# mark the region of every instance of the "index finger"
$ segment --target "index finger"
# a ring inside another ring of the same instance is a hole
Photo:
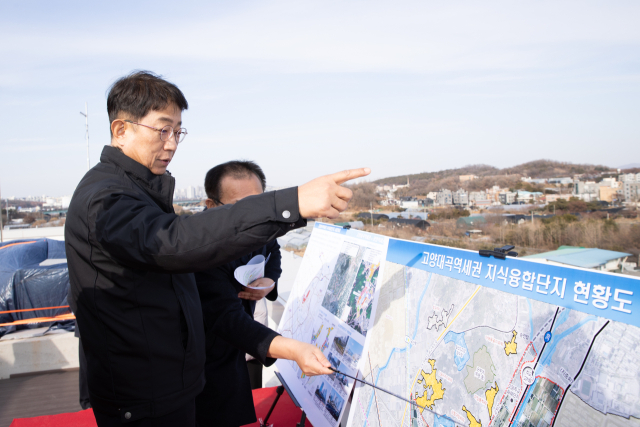
[[[330,178],[335,181],[335,183],[339,185],[347,181],[361,177],[369,175],[371,171],[369,168],[360,168],[356,169],[347,170],[329,175],[329,179]]]

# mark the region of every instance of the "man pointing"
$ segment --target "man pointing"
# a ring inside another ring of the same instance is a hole
[[[369,169],[356,169],[318,178],[301,186],[244,198],[233,205],[224,206],[191,216],[178,217],[171,206],[175,180],[166,169],[188,132],[182,126],[181,113],[189,107],[185,97],[176,86],[151,73],[136,72],[117,81],[110,89],[107,106],[111,129],[111,145],[104,147],[99,163],[86,174],[77,187],[68,211],[65,236],[70,278],[69,301],[76,316],[86,356],[90,399],[99,427],[126,424],[133,426],[195,426],[194,400],[204,385],[203,369],[205,358],[203,320],[193,272],[219,266],[257,249],[288,231],[305,225],[307,218],[325,217],[336,218],[346,207],[353,193],[339,184],[369,174]],[[284,358],[295,360],[306,375],[328,374],[330,365],[323,355],[304,343],[278,337],[265,344],[257,359]]]

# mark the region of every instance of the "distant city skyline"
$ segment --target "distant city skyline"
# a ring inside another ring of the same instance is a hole
[[[182,118],[189,133],[168,169],[176,176],[176,188],[202,185],[206,171],[216,164],[233,159],[253,159],[263,167],[270,185],[281,187],[301,184],[319,175],[354,167],[371,167],[370,179],[455,168],[480,163],[502,168],[544,158],[573,163],[602,164],[613,168],[639,161],[640,29],[640,3],[629,0],[612,3],[569,1],[516,3],[505,0],[462,4],[409,1],[401,3],[342,2],[302,3],[290,1],[249,2],[243,1],[188,2],[177,7],[167,1],[131,3],[118,0],[108,3],[5,2],[0,20],[0,53],[6,59],[0,72],[1,113],[7,122],[0,145],[0,184],[3,196],[70,195],[86,170],[84,103],[88,101],[91,165],[97,164],[102,147],[110,141],[105,95],[111,82],[135,69],[150,69],[180,86],[191,105]],[[174,32],[161,24],[169,18]]]
[[[177,199],[207,198],[204,186],[200,185],[189,185],[179,188],[176,187],[174,191],[174,198]],[[11,201],[17,199],[31,201],[38,201],[43,202],[49,198],[58,198],[71,195],[69,194],[43,194],[35,195],[31,194],[27,195],[2,195],[2,199]],[[634,163],[632,164],[622,165],[618,167],[612,167],[612,169],[616,170],[640,168],[640,163]],[[282,186],[267,184],[267,191],[271,191],[284,188],[288,186]],[[425,172],[439,172],[437,171],[432,171],[409,172],[397,176],[408,176]],[[364,178],[353,182],[370,182],[373,180]],[[390,175],[388,176],[382,176],[376,179],[392,178]],[[546,181],[545,179],[540,179],[541,182]],[[403,185],[399,185],[395,187],[403,187]],[[531,181],[539,181],[535,179]]]

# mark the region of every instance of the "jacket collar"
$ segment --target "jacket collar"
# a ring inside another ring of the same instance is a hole
[[[103,147],[100,162],[113,164],[120,168],[149,194],[164,211],[173,212],[172,203],[175,184],[175,180],[168,171],[161,175],[155,175],[146,167],[127,156],[117,148],[109,145]]]

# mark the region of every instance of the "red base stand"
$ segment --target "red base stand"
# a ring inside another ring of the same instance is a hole
[[[286,390],[285,390],[275,407],[273,412],[269,418],[268,423],[276,427],[294,427],[300,422],[302,411],[294,404]],[[258,389],[253,391],[253,396],[257,419],[261,418],[264,420],[272,404],[276,397],[276,391],[277,387],[272,387],[268,388]],[[259,427],[259,422],[246,425],[254,427]],[[306,426],[313,427],[310,421],[306,420]]]
[[[97,427],[92,409],[72,413],[67,413],[56,415],[51,415],[28,418],[22,418],[14,419],[9,427]],[[302,412],[300,408],[297,408],[285,390],[273,411],[268,422],[275,427],[294,427],[300,420]],[[253,397],[257,418],[265,418],[276,396],[276,387],[269,388],[258,389],[253,391]],[[259,422],[247,425],[253,427],[259,427]],[[307,419],[306,426],[313,426]]]
[[[11,427],[92,427],[96,427],[96,423],[92,409],[87,409],[79,412],[54,415],[50,415],[28,418],[20,418],[14,419],[10,426]]]

